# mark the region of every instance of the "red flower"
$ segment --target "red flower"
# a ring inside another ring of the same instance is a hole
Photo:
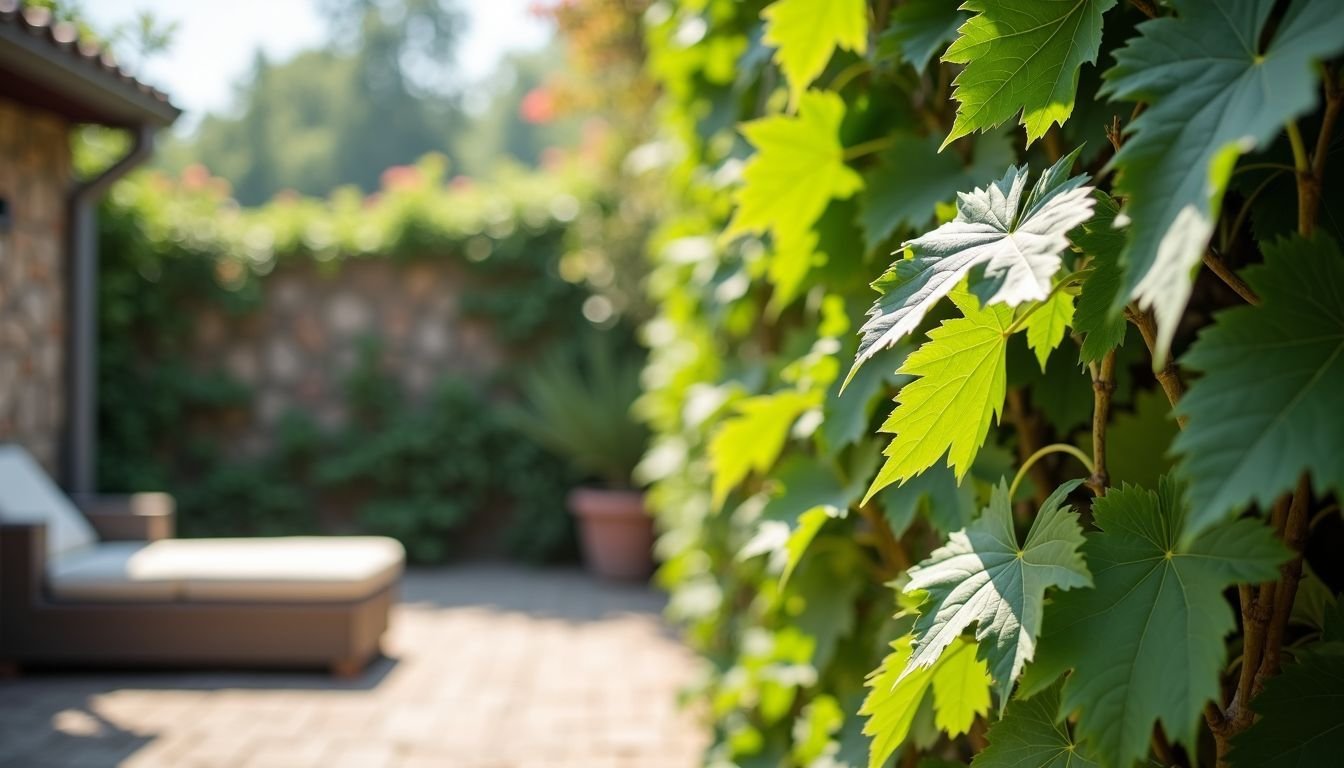
[[[182,169],[181,178],[183,186],[188,189],[200,189],[206,187],[210,181],[211,175],[208,169],[203,165],[199,163],[193,163]]]
[[[519,110],[521,118],[530,124],[544,124],[553,120],[556,115],[554,96],[546,88],[539,87],[531,90],[522,99]]]
[[[380,179],[381,187],[386,190],[393,190],[414,187],[421,181],[421,174],[418,168],[408,165],[398,165],[389,167],[382,172]]]

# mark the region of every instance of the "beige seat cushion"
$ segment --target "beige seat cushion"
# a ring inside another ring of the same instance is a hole
[[[164,540],[156,543],[165,568],[180,576],[184,598],[194,601],[270,601],[351,600],[366,597],[394,582],[401,574],[405,552],[398,541],[381,537],[287,537],[283,538]]]
[[[103,544],[85,552],[74,553],[53,564],[48,573],[49,589],[59,599],[100,600],[179,600],[191,602],[307,602],[358,600],[393,584],[403,569],[404,551],[397,541],[380,537],[289,537],[238,539],[169,539],[146,544]]]
[[[163,570],[155,560],[152,550],[153,544],[142,542],[107,542],[62,555],[48,561],[47,584],[49,593],[58,600],[79,601],[97,601],[166,602],[181,597],[179,578]]]

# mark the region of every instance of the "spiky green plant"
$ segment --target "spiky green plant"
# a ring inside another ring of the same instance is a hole
[[[555,350],[526,370],[520,382],[524,403],[512,413],[512,419],[518,428],[549,450],[569,460],[578,470],[596,477],[612,487],[630,487],[633,470],[647,445],[648,431],[631,413],[631,407],[640,392],[640,370],[643,364],[642,355],[620,355],[614,339],[605,334],[591,336],[573,350]]]

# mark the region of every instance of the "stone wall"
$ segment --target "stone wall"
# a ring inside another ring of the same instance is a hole
[[[350,260],[331,266],[311,262],[283,265],[262,280],[262,306],[241,316],[215,308],[193,310],[195,364],[201,370],[222,370],[252,391],[251,412],[233,437],[240,452],[253,456],[270,446],[278,420],[289,410],[302,410],[328,429],[343,425],[347,419],[344,383],[358,363],[365,338],[377,338],[381,352],[381,370],[394,377],[412,400],[424,397],[438,378],[451,374],[482,378],[497,370],[502,356],[486,322],[462,316],[458,303],[467,282],[461,266],[446,258],[411,262],[386,259]]]
[[[0,228],[0,442],[16,442],[27,448],[49,471],[55,471],[64,419],[65,282],[66,276],[66,194],[71,176],[68,127],[62,119],[0,99],[0,194],[9,224],[7,230]]]

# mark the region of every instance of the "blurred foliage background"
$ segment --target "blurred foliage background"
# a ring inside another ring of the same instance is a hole
[[[552,18],[561,32],[547,49],[507,55],[489,80],[465,94],[450,69],[464,29],[462,6],[449,0],[320,0],[328,25],[324,44],[281,61],[258,53],[229,113],[207,115],[190,131],[164,135],[152,164],[116,186],[101,211],[99,481],[102,491],[165,489],[176,494],[185,535],[275,535],[331,531],[334,507],[339,530],[383,533],[402,539],[415,562],[434,562],[484,548],[538,561],[574,556],[573,526],[562,504],[570,486],[595,475],[518,427],[521,375],[543,354],[556,377],[585,375],[583,359],[599,354],[628,370],[643,365],[633,329],[647,311],[642,298],[642,249],[656,197],[625,182],[624,158],[642,139],[651,90],[641,72],[642,26],[623,3],[538,4],[532,12]],[[335,383],[352,418],[335,427],[298,408],[284,414],[262,454],[239,450],[226,429],[259,407],[257,388],[200,359],[192,320],[204,308],[242,319],[258,313],[275,270],[302,263],[333,275],[352,260],[451,261],[477,287],[462,294],[461,315],[484,322],[507,362],[491,375],[443,369],[428,396],[412,397],[388,368],[380,339],[370,336],[354,369]],[[173,27],[146,14],[100,38],[121,56],[141,63],[172,44]],[[92,175],[124,153],[129,138],[114,130],[81,129],[74,148],[79,172]],[[629,414],[613,413],[623,445],[592,447],[632,466],[643,449],[644,432]],[[61,18],[80,21],[79,3],[46,1]]]
[[[593,324],[582,313],[589,291],[560,277],[559,265],[586,183],[573,166],[543,175],[519,171],[488,185],[449,185],[444,178],[445,160],[432,154],[416,165],[395,168],[375,198],[345,187],[326,199],[290,197],[259,207],[241,207],[227,195],[227,181],[197,174],[177,179],[152,171],[117,185],[104,204],[101,216],[99,482],[104,492],[164,488],[178,496],[182,532],[188,535],[276,535],[331,531],[330,508],[353,508],[345,529],[385,533],[403,540],[414,560],[430,563],[462,552],[460,532],[491,516],[509,521],[489,545],[535,560],[572,555],[572,535],[562,501],[568,486],[579,477],[560,457],[545,452],[507,421],[505,403],[517,397],[516,374],[545,349],[560,356],[582,344],[610,344],[627,356],[637,349],[614,317]],[[263,305],[268,279],[278,267],[306,263],[330,276],[354,259],[405,263],[450,259],[478,289],[461,296],[461,314],[485,322],[507,363],[490,377],[463,370],[442,370],[429,398],[410,397],[387,369],[376,334],[365,341],[357,364],[340,383],[349,417],[340,427],[320,426],[313,413],[297,408],[283,415],[263,454],[241,451],[228,427],[258,408],[258,391],[230,374],[221,361],[201,361],[195,322],[210,306],[232,318],[252,317]]]
[[[236,200],[245,205],[260,205],[286,189],[305,195],[325,195],[341,185],[353,185],[366,193],[378,189],[381,172],[433,152],[445,156],[454,172],[477,177],[489,176],[502,164],[541,165],[546,149],[575,145],[585,116],[571,109],[562,115],[545,87],[548,73],[559,68],[565,55],[559,46],[508,55],[485,83],[463,86],[451,69],[466,22],[459,4],[437,0],[319,0],[320,13],[329,23],[325,43],[283,61],[272,61],[259,51],[247,76],[238,84],[234,107],[226,114],[210,114],[188,135],[174,135],[157,155],[156,166],[175,173],[197,162],[231,183]]]

